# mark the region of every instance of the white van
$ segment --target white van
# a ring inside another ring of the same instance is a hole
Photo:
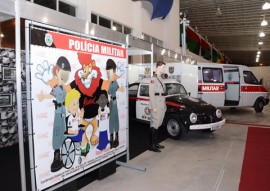
[[[197,65],[185,64],[181,64],[180,70],[181,80],[181,84],[183,84],[188,92],[190,92],[192,97],[200,98],[209,103],[217,107],[229,107],[233,108],[246,106],[254,108],[256,112],[261,112],[265,105],[269,103],[269,93],[261,84],[256,78],[252,72],[247,66],[239,65],[225,64],[203,63],[197,63]],[[170,70],[168,66],[168,73],[170,73]]]

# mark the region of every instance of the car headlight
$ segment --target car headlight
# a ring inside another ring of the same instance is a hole
[[[195,123],[197,120],[197,115],[195,113],[191,113],[190,115],[190,119],[191,123]]]
[[[217,118],[221,118],[222,117],[222,113],[220,109],[218,109],[217,108],[216,113]]]

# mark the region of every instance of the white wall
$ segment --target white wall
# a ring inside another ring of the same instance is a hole
[[[152,5],[148,2],[142,2],[140,1],[134,2],[130,0],[83,0],[79,3],[83,5],[81,2],[87,2],[87,13],[85,12],[84,7],[79,6],[79,11],[78,15],[83,19],[90,20],[91,11],[93,12],[132,28],[135,36],[140,37],[143,32],[147,34],[163,41],[164,43],[164,47],[172,50],[179,49],[179,0],[174,0],[173,6],[170,12],[167,17],[163,21],[159,18],[151,20]]]
[[[152,6],[149,2],[145,1],[138,1],[134,2],[131,0],[82,0],[78,1],[66,0],[67,1],[71,1],[78,5],[78,17],[85,20],[91,21],[91,12],[92,12],[110,19],[127,26],[133,29],[133,36],[141,37],[142,32],[147,34],[163,41],[164,42],[163,47],[176,51],[181,49],[179,45],[180,41],[179,20],[179,0],[174,0],[173,5],[170,12],[167,17],[163,20],[159,18],[151,20]],[[187,51],[187,56],[200,62],[208,63],[206,62],[211,62],[191,52]]]
[[[264,66],[260,67],[250,67],[252,71],[258,80],[263,79],[263,83],[264,87],[266,87],[270,92],[270,66]]]

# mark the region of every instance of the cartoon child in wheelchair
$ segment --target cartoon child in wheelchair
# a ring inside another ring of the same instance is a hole
[[[79,155],[79,160],[78,158],[79,165],[82,161],[81,156],[84,156],[82,150],[81,145],[85,145],[87,142],[86,134],[83,128],[82,122],[82,118],[84,114],[84,109],[79,110],[79,99],[81,95],[80,92],[75,89],[73,89],[67,93],[65,99],[65,106],[67,110],[66,115],[66,122],[67,128],[65,133],[65,137],[66,137],[62,145],[61,152],[63,164],[64,167],[68,169],[74,164],[75,159],[75,155]]]

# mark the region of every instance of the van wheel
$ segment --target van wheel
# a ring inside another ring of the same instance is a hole
[[[254,108],[257,113],[259,112],[263,112],[262,111],[264,107],[263,101],[261,99],[257,99],[254,105]]]
[[[166,130],[169,137],[173,139],[177,140],[185,136],[185,135],[187,131],[186,127],[183,125],[179,118],[176,114],[171,114],[167,117],[166,124]]]

